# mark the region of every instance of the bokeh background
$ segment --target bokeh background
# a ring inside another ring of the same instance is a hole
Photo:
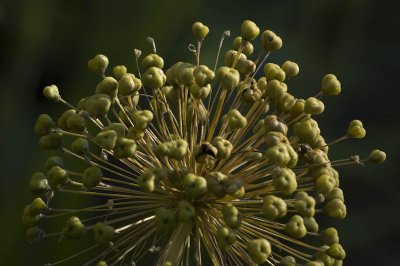
[[[0,191],[0,265],[41,265],[72,253],[71,246],[80,246],[84,244],[67,244],[50,241],[32,246],[24,240],[24,230],[21,224],[21,210],[31,199],[26,186],[32,172],[41,169],[44,161],[51,153],[40,149],[32,129],[37,116],[42,113],[61,114],[63,107],[45,100],[41,93],[43,86],[56,83],[61,89],[63,97],[74,103],[94,90],[96,79],[86,68],[87,60],[99,52],[109,56],[111,65],[124,64],[130,69],[134,69],[133,48],[140,48],[146,55],[151,49],[144,39],[150,35],[156,40],[158,53],[166,59],[167,67],[178,60],[194,60],[186,46],[194,41],[190,30],[194,21],[202,21],[212,29],[203,46],[201,62],[213,64],[222,31],[229,29],[234,37],[238,33],[243,19],[252,19],[262,28],[272,29],[282,37],[284,45],[280,51],[272,54],[269,60],[279,64],[288,59],[300,63],[300,76],[291,81],[289,88],[294,95],[301,97],[314,95],[320,88],[321,79],[325,73],[336,73],[344,89],[339,97],[326,98],[326,112],[318,118],[323,133],[328,141],[344,134],[350,120],[356,118],[364,121],[368,136],[362,141],[352,140],[336,145],[331,151],[331,157],[336,158],[358,154],[364,159],[374,147],[387,151],[388,159],[384,165],[364,167],[341,167],[341,185],[345,192],[348,215],[346,220],[333,223],[340,229],[341,241],[347,252],[346,265],[400,265],[400,172],[399,73],[400,45],[398,12],[400,5],[398,1],[366,0],[292,0],[234,1],[128,0],[124,1],[16,0],[0,0],[0,133]],[[226,51],[231,45],[232,37],[223,45]]]

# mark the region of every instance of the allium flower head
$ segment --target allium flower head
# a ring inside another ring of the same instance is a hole
[[[366,132],[361,121],[353,120],[343,136],[327,144],[315,119],[325,108],[322,99],[341,93],[341,84],[334,74],[323,76],[320,91],[308,99],[298,99],[290,93],[290,80],[299,74],[299,67],[295,62],[287,61],[280,65],[267,61],[269,55],[282,47],[282,39],[270,30],[261,31],[253,21],[243,21],[240,36],[233,39],[233,48],[224,53],[222,66],[218,59],[225,39],[229,37],[229,31],[223,33],[215,61],[211,66],[203,65],[200,56],[201,46],[210,29],[200,22],[194,23],[192,29],[197,44],[188,46],[194,55],[194,62],[179,62],[172,64],[157,54],[155,40],[148,38],[153,53],[143,56],[141,51],[135,50],[137,69],[131,71],[122,65],[116,65],[110,72],[106,55],[97,55],[88,62],[89,71],[99,76],[99,82],[95,87],[94,94],[82,99],[74,106],[62,98],[56,85],[44,87],[44,96],[55,102],[65,104],[68,109],[55,120],[47,114],[39,115],[34,128],[42,148],[60,150],[61,155],[76,158],[76,164],[65,164],[60,156],[49,157],[41,172],[34,173],[28,185],[35,198],[23,211],[23,222],[27,229],[27,239],[34,243],[42,240],[75,241],[82,238],[91,239],[92,245],[84,250],[71,251],[67,257],[48,265],[65,264],[80,257],[82,263],[97,265],[142,265],[145,260],[160,265],[305,265],[341,265],[346,253],[340,244],[337,229],[317,222],[323,215],[335,219],[345,219],[347,212],[343,193],[339,185],[339,173],[334,167],[351,164],[382,163],[386,157],[384,152],[375,149],[365,161],[355,155],[344,159],[329,159],[328,150],[334,143],[351,138],[363,138]],[[75,209],[65,205],[61,208],[52,203],[59,194],[67,194],[72,198],[83,197],[91,205]],[[65,225],[56,232],[47,232],[46,226],[54,220],[62,221]],[[260,34],[262,50],[254,57],[252,43]],[[73,169],[79,166],[86,169],[82,172]],[[88,259],[87,253],[98,255]]]

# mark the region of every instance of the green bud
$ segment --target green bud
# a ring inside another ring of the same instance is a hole
[[[323,262],[319,260],[315,260],[317,261],[309,261],[304,265],[307,266],[325,266]]]
[[[99,167],[95,166],[92,166],[85,169],[82,175],[82,182],[84,186],[88,189],[94,188],[95,187],[100,184],[101,181],[103,177],[103,173],[101,169]]]
[[[46,173],[54,166],[64,167],[64,164],[62,158],[58,156],[52,156],[47,159],[44,165],[44,170]]]
[[[377,164],[383,163],[386,159],[386,153],[380,150],[376,149],[372,151],[369,156],[368,159],[370,162]]]
[[[247,103],[253,103],[259,101],[262,97],[262,93],[258,86],[257,82],[253,79],[251,79],[250,83],[246,82],[243,81],[239,83],[239,89],[243,91],[242,94],[242,100]]]
[[[44,231],[41,229],[37,227],[29,227],[26,231],[26,237],[27,241],[33,244],[34,243],[39,243],[44,240],[46,235]]]
[[[189,173],[184,177],[183,182],[183,186],[188,197],[192,199],[203,193],[207,191],[207,182],[205,178],[201,176],[197,176],[193,174]]]
[[[272,254],[270,242],[265,239],[253,239],[255,240],[250,240],[247,245],[247,250],[249,254],[253,261],[257,264],[261,264],[265,262],[269,257]]]
[[[334,259],[327,254],[326,251],[328,248],[329,250],[329,246],[323,246],[319,248],[322,249],[318,251],[314,254],[314,258],[315,260],[323,262],[323,265],[328,265],[332,266],[334,262]]]
[[[111,101],[110,97],[106,94],[97,94],[90,97],[89,97],[85,100],[84,109],[88,112],[91,117],[101,117],[107,114],[111,106]]]
[[[198,42],[202,42],[209,32],[209,28],[207,26],[200,22],[195,22],[192,26],[192,31],[195,38]]]
[[[134,95],[142,86],[142,83],[140,79],[136,78],[133,74],[130,73],[125,75],[118,81],[118,93],[122,96]]]
[[[102,260],[100,261],[95,265],[98,266],[108,266],[107,262]]]
[[[155,214],[155,222],[158,230],[162,232],[168,231],[174,228],[176,224],[176,219],[173,211],[165,208],[163,207],[159,208],[158,208]]]
[[[111,226],[104,223],[98,222],[100,223],[95,224],[93,227],[94,236],[96,243],[100,245],[111,241],[115,234],[115,229]]]
[[[289,235],[295,238],[302,238],[307,234],[307,230],[304,224],[304,221],[302,217],[298,215],[293,215],[290,220],[286,223],[285,230],[287,233]]]
[[[303,99],[296,99],[294,103],[291,108],[290,113],[293,118],[297,117],[302,114],[303,114],[305,106],[305,100]]]
[[[317,233],[319,229],[319,226],[317,222],[314,217],[304,217],[303,220],[304,220],[304,224],[308,232]]]
[[[328,216],[335,219],[343,219],[346,217],[347,213],[346,206],[342,200],[337,198],[330,200],[326,205],[324,209]]]
[[[271,63],[267,63],[264,67],[264,70],[265,76],[268,82],[269,81],[274,80],[274,79],[280,81],[278,82],[282,82],[285,80],[286,76],[285,72],[279,67],[279,65]]]
[[[234,129],[238,129],[246,127],[247,123],[247,121],[246,117],[242,116],[240,112],[236,109],[232,109],[227,113],[226,118],[228,122],[229,127],[234,130]]]
[[[285,135],[287,135],[288,128],[286,124],[278,120],[278,117],[275,115],[267,115],[263,121],[263,122],[266,133],[271,132],[279,132]]]
[[[35,172],[32,176],[29,183],[29,189],[32,194],[36,195],[40,195],[49,190],[50,189],[46,176],[41,172]]]
[[[136,128],[143,130],[145,130],[153,119],[154,117],[152,112],[148,110],[145,110],[141,111],[137,111],[133,112],[131,117],[132,121]]]
[[[269,30],[266,30],[262,33],[261,38],[261,43],[263,48],[267,51],[272,51],[279,50],[282,46],[282,39],[273,32]]]
[[[79,218],[75,216],[73,216],[68,219],[65,227],[63,231],[63,234],[66,239],[80,239],[83,235],[85,232],[85,227]]]
[[[264,217],[270,220],[275,220],[281,218],[285,216],[287,212],[287,205],[285,201],[281,198],[272,195],[268,195],[264,197],[263,201],[263,205],[262,212]]]
[[[252,54],[254,49],[252,44],[249,41],[243,42],[243,38],[239,36],[235,38],[233,42],[233,49],[235,50],[239,50],[239,49],[242,44],[242,53],[248,56]]]
[[[325,244],[330,245],[332,245],[339,242],[339,238],[338,233],[336,229],[332,227],[331,227],[322,231],[321,234],[323,240]]]
[[[134,140],[138,140],[144,137],[145,133],[144,130],[143,130],[135,127],[131,127],[128,131],[127,135],[125,136],[128,138]]]
[[[181,200],[178,204],[178,218],[180,222],[187,222],[194,218],[195,214],[195,209],[189,202],[185,200]]]
[[[305,192],[297,192],[295,196],[296,201],[294,206],[295,208],[302,216],[307,217],[313,217],[315,213],[315,205],[316,203],[314,198],[310,196]]]
[[[111,151],[115,146],[117,139],[117,132],[113,130],[105,130],[107,131],[102,131],[97,134],[96,136],[96,140],[97,144],[103,148],[103,149]]]
[[[194,72],[195,66],[189,63],[183,63],[179,65],[178,65],[175,70],[175,75],[179,83],[185,85],[185,86],[189,86],[194,83],[195,83]]]
[[[314,97],[310,97],[305,101],[304,112],[307,114],[316,115],[321,114],[324,110],[325,107],[324,106],[323,102]]]
[[[318,138],[320,134],[320,130],[316,121],[310,118],[306,118],[304,119],[303,119],[299,122],[295,124],[294,129],[294,133],[299,139],[301,143],[306,143],[311,145],[319,140],[318,139]]]
[[[318,177],[315,183],[315,187],[317,191],[321,194],[325,194],[331,191],[335,188],[336,184],[336,181],[334,177],[330,175],[325,174]]]
[[[125,75],[127,74],[127,70],[126,66],[122,65],[118,65],[113,68],[113,73],[115,77],[119,80]]]
[[[240,76],[239,72],[235,69],[227,67],[220,67],[217,71],[217,72],[216,76],[222,87],[223,88],[228,90],[232,90],[238,86],[240,80]]]
[[[225,159],[229,158],[233,149],[233,145],[227,140],[219,136],[218,136],[213,139],[212,144],[213,145],[217,148],[218,152],[217,153],[217,158],[220,159]]]
[[[329,256],[333,257],[334,259],[341,260],[345,259],[346,255],[345,251],[339,243],[333,243],[326,252]]]
[[[347,134],[347,136],[351,138],[355,138],[359,139],[364,138],[366,134],[366,130],[365,130],[361,121],[359,120],[355,120],[351,121],[348,127]]]
[[[45,216],[41,214],[35,214],[31,212],[31,205],[27,205],[24,209],[23,211],[22,220],[23,225],[28,228],[31,227],[33,227],[40,223],[44,218]]]
[[[256,65],[252,60],[244,59],[239,59],[237,62],[236,67],[239,73],[243,75],[248,75],[252,73],[256,70]]]
[[[250,152],[252,153],[248,153],[245,158],[245,160],[250,161],[260,159],[262,157],[262,153],[260,152]]]
[[[282,258],[279,263],[278,266],[296,266],[296,261],[294,257],[290,256],[286,256]]]
[[[159,55],[155,54],[149,54],[142,60],[142,64],[143,66],[146,70],[150,68],[150,67],[154,67],[162,69],[164,65],[164,61]]]
[[[161,89],[162,93],[164,94],[167,99],[173,102],[177,102],[179,98],[178,93],[178,89],[172,86],[163,86]]]
[[[277,167],[274,171],[272,175],[274,187],[285,195],[291,195],[297,188],[297,184],[296,175],[291,169],[287,168],[283,168]]]
[[[86,122],[84,117],[78,114],[73,114],[68,117],[66,121],[67,128],[73,131],[79,132],[83,132],[85,130],[86,126]]]
[[[226,192],[227,181],[228,177],[220,172],[211,172],[207,174],[205,178],[206,178],[208,191],[213,194],[218,198],[222,198],[225,196]]]
[[[233,50],[229,50],[225,53],[224,58],[224,63],[226,67],[231,67],[235,61],[235,60],[239,61],[240,60],[247,60],[247,59],[246,55],[242,53],[240,55],[238,51]]]
[[[299,66],[294,62],[290,61],[286,61],[282,64],[281,68],[285,73],[288,78],[293,77],[297,75],[298,75],[299,71]]]
[[[222,211],[224,221],[229,227],[233,229],[237,229],[240,226],[241,222],[241,218],[240,214],[238,210],[235,206],[230,203],[226,203],[228,204],[224,204]]]
[[[51,86],[46,86],[43,90],[43,95],[50,100],[57,102],[61,99],[61,97],[59,93],[59,91],[56,85],[49,85]]]
[[[238,179],[230,179],[227,181],[226,188],[226,193],[231,196],[235,198],[240,198],[244,196],[245,192],[245,191],[242,180]]]
[[[286,84],[274,79],[268,82],[266,88],[265,93],[271,100],[276,101],[277,101],[284,96],[287,91],[287,86]]]
[[[229,228],[224,226],[220,226],[217,231],[216,235],[216,239],[219,247],[223,249],[225,249],[231,245],[233,244],[237,237],[235,233],[230,229]]]
[[[48,180],[49,186],[52,188],[50,189],[56,190],[60,189],[62,186],[66,185],[69,181],[69,176],[66,170],[65,170],[58,166],[53,166],[47,173],[46,175]]]
[[[325,196],[325,200],[329,201],[333,199],[339,199],[343,201],[344,203],[344,195],[342,189],[335,187],[337,188],[333,188],[330,192],[325,195],[323,196]]]
[[[196,83],[193,83],[190,87],[189,89],[192,96],[196,99],[202,99],[206,98],[209,94],[211,90],[211,86],[212,85],[208,84],[203,87],[199,87]]]
[[[324,95],[336,95],[340,94],[341,90],[341,85],[339,81],[337,79],[335,75],[332,74],[328,74],[324,76],[322,80],[322,91]]]
[[[245,40],[247,41],[255,39],[259,34],[260,32],[260,30],[255,23],[249,20],[244,20],[241,26],[241,37]]]
[[[125,135],[125,128],[124,124],[120,123],[112,123],[102,129],[103,133],[105,131],[112,130],[116,132],[118,137],[124,137]]]
[[[80,155],[84,155],[88,153],[89,151],[89,142],[87,139],[83,138],[77,138],[71,145],[71,150],[76,154]]]
[[[139,186],[146,192],[153,192],[155,188],[155,176],[154,172],[150,171],[147,171],[138,177],[137,181]]]
[[[134,140],[127,138],[119,137],[121,138],[117,138],[116,144],[113,151],[114,151],[114,157],[118,159],[128,158],[133,156],[135,154],[137,146],[136,142]]]
[[[69,128],[67,124],[67,121],[69,117],[76,115],[76,110],[72,109],[68,109],[70,110],[65,111],[59,118],[57,122],[58,126],[62,129],[64,130],[68,130]]]
[[[49,115],[45,114],[41,114],[37,119],[34,128],[35,133],[39,136],[44,136],[50,134],[52,130],[53,129],[57,126],[56,125],[55,123]]]
[[[111,99],[113,99],[117,97],[118,89],[118,82],[112,77],[105,77],[96,87],[96,91],[95,89],[96,94],[104,94],[108,95]]]
[[[97,74],[103,76],[107,67],[109,63],[109,62],[108,58],[105,55],[99,54],[93,58],[88,61],[88,68],[92,73]]]
[[[62,145],[61,140],[61,135],[59,134],[54,134],[50,135],[46,135],[41,137],[39,141],[39,145],[44,149],[59,149],[61,146]]]
[[[155,67],[151,67],[146,70],[146,71],[142,76],[142,80],[143,84],[155,90],[160,88],[164,85],[166,81],[166,77],[162,69]]]
[[[289,167],[289,168],[293,167],[297,164],[298,156],[297,154],[290,145],[282,143],[279,143],[267,149],[266,153],[265,151],[265,155],[269,160],[270,162],[277,165],[281,167]]]
[[[32,215],[36,215],[40,214],[44,211],[48,209],[48,207],[46,203],[41,199],[43,198],[38,197],[34,199],[29,206],[29,211]]]

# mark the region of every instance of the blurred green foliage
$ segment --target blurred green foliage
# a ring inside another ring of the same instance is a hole
[[[341,240],[347,252],[346,265],[400,265],[400,252],[399,173],[399,117],[398,91],[400,87],[398,75],[400,70],[397,61],[399,57],[398,12],[400,4],[394,1],[364,0],[345,1],[337,0],[228,1],[172,0],[125,1],[3,0],[0,4],[0,29],[1,147],[0,207],[1,215],[0,265],[40,265],[83,249],[85,243],[58,243],[54,240],[35,245],[26,243],[21,222],[22,209],[31,199],[27,189],[27,183],[32,172],[41,169],[44,161],[51,153],[40,150],[32,129],[36,116],[43,112],[59,115],[64,108],[45,100],[41,93],[42,87],[53,83],[58,85],[64,98],[74,103],[94,90],[96,80],[86,69],[87,60],[97,53],[104,53],[109,57],[111,65],[126,64],[129,69],[134,69],[133,48],[139,48],[145,53],[150,52],[150,47],[145,40],[148,35],[156,40],[157,50],[166,60],[167,67],[179,60],[194,60],[186,46],[194,41],[191,35],[191,24],[200,20],[210,27],[210,33],[203,45],[202,60],[213,63],[217,50],[218,42],[222,32],[229,29],[234,37],[239,33],[241,22],[246,19],[254,20],[262,29],[269,28],[278,33],[284,41],[284,48],[270,57],[270,61],[280,64],[288,58],[300,64],[300,76],[294,81],[293,94],[302,98],[314,94],[320,89],[321,79],[326,72],[336,73],[344,89],[340,96],[326,99],[326,112],[318,121],[328,141],[343,135],[349,121],[354,118],[362,120],[367,127],[367,138],[363,141],[352,140],[339,144],[332,149],[333,159],[358,154],[364,159],[374,147],[382,149],[388,153],[388,160],[384,165],[365,167],[344,167],[341,171],[341,185],[344,189],[348,208],[348,218],[337,225],[341,233]],[[231,46],[232,36],[224,45],[225,49]],[[54,231],[58,229],[55,224],[45,230]]]

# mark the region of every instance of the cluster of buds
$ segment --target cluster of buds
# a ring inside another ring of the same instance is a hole
[[[58,155],[48,158],[42,172],[34,173],[29,183],[29,188],[35,198],[23,211],[23,223],[27,230],[27,238],[31,243],[54,237],[60,241],[93,238],[92,246],[48,266],[66,262],[96,250],[99,254],[85,263],[101,266],[123,264],[136,265],[142,258],[155,259],[154,263],[162,266],[195,264],[232,265],[246,265],[263,264],[286,266],[304,265],[309,266],[341,266],[346,254],[340,243],[338,233],[335,228],[318,223],[318,218],[325,215],[333,219],[344,219],[347,213],[343,191],[340,187],[337,166],[369,163],[380,164],[386,159],[385,152],[373,150],[367,159],[361,159],[356,155],[334,160],[328,158],[328,150],[335,143],[349,139],[361,139],[367,134],[360,120],[351,121],[345,134],[327,144],[315,118],[325,110],[322,98],[341,94],[341,84],[334,74],[323,76],[321,86],[314,97],[300,99],[289,93],[290,80],[299,74],[299,67],[295,62],[286,61],[281,65],[266,62],[269,55],[282,47],[282,39],[270,30],[261,31],[254,22],[247,20],[241,24],[240,36],[234,38],[232,48],[225,53],[223,66],[218,67],[219,55],[225,39],[230,35],[229,30],[223,33],[214,67],[200,64],[201,45],[210,29],[200,22],[194,23],[192,29],[197,45],[190,46],[195,58],[194,63],[178,62],[165,69],[163,58],[157,54],[154,39],[148,38],[153,51],[140,60],[141,51],[135,50],[137,73],[133,75],[124,65],[116,65],[108,77],[109,58],[101,54],[88,61],[88,69],[100,78],[93,95],[82,99],[75,106],[62,99],[56,85],[44,87],[44,97],[69,107],[55,122],[47,113],[38,117],[34,129],[39,138],[39,145],[45,149],[59,150],[64,155],[76,159],[76,166],[85,165],[84,172],[73,171]],[[53,207],[53,200],[59,193],[92,198],[91,205],[76,209]],[[46,232],[43,228],[54,219],[63,220],[66,225],[57,232]],[[250,59],[254,49],[252,43],[260,34],[262,50],[254,59]],[[262,76],[257,75],[261,67],[264,72]]]

